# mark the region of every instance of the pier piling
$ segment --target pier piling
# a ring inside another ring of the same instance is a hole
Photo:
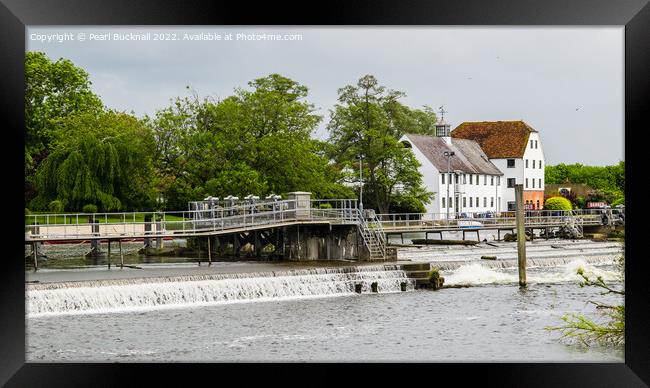
[[[117,240],[119,241],[118,245],[119,243],[120,261],[120,267],[122,270],[124,263],[124,259],[122,247],[122,243],[121,240]]]
[[[516,215],[517,241],[518,253],[518,261],[519,283],[520,287],[526,287],[526,249],[525,245],[526,241],[525,228],[523,194],[523,184],[515,184]]]
[[[208,259],[208,266],[211,266],[211,249],[210,236],[207,237],[207,241]]]

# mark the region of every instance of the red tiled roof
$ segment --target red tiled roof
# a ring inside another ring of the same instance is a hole
[[[537,131],[522,121],[485,121],[483,122],[465,122],[456,127],[451,133],[452,137],[457,138],[473,140],[479,143],[484,152],[492,159],[511,158],[519,158],[523,157],[528,141],[530,133]]]

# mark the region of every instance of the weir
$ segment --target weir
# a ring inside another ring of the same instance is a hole
[[[373,265],[335,268],[316,268],[290,271],[255,273],[223,274],[111,280],[32,284],[27,285],[27,314],[31,317],[52,314],[80,314],[139,310],[141,309],[163,308],[299,298],[338,296],[356,294],[355,289],[360,288],[361,293],[371,293],[374,283],[378,293],[397,292],[413,290],[416,284],[399,265]]]

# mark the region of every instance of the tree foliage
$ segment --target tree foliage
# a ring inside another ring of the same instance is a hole
[[[367,208],[376,208],[382,213],[389,213],[391,206],[404,208],[412,206],[416,209],[423,209],[422,204],[429,202],[433,195],[424,189],[421,175],[418,170],[419,164],[412,153],[398,141],[405,131],[432,135],[435,128],[435,115],[431,109],[426,107],[422,110],[410,109],[399,101],[405,94],[401,92],[387,89],[379,84],[374,76],[367,75],[360,78],[356,85],[349,85],[339,89],[338,103],[330,113],[331,118],[328,126],[333,153],[331,155],[342,171],[347,171],[346,179],[350,182],[354,181],[359,167],[358,157],[362,157],[364,184],[364,202]]]
[[[52,151],[39,168],[36,175],[36,182],[39,194],[32,202],[35,208],[43,208],[45,204],[54,199],[60,199],[65,207],[71,210],[80,210],[85,205],[91,203],[98,205],[101,210],[140,209],[150,208],[155,196],[152,186],[152,172],[153,168],[150,150],[154,148],[154,141],[148,128],[135,118],[129,115],[110,111],[99,114],[78,114],[69,116],[61,121],[61,126],[52,142]]]
[[[207,195],[222,197],[229,195],[244,196],[251,193],[262,196],[270,193],[281,194],[293,191],[311,191],[315,197],[326,198],[352,195],[350,191],[336,183],[337,173],[324,156],[324,147],[321,142],[311,139],[311,135],[322,118],[315,113],[313,105],[307,102],[308,88],[277,73],[249,82],[250,90],[236,89],[234,95],[219,101],[214,101],[208,98],[202,100],[197,97],[176,100],[173,105],[158,112],[152,123],[158,143],[155,154],[162,168],[165,195],[169,207],[200,199]]]
[[[563,197],[551,197],[546,200],[544,204],[544,209],[549,210],[572,210],[573,206],[569,200]]]
[[[580,164],[566,165],[568,164],[548,165],[545,169],[545,181],[547,184],[580,183],[588,185],[597,190],[590,194],[591,198],[587,198],[588,201],[599,201],[603,200],[611,203],[617,199],[624,197],[625,189],[625,162],[622,161],[615,165],[605,166],[588,166]]]
[[[100,99],[91,90],[91,84],[88,73],[75,65],[67,59],[51,60],[43,52],[27,52],[25,60],[25,166],[26,184],[25,188],[26,200],[30,200],[36,195],[34,185],[34,173],[50,152],[50,143],[56,134],[60,121],[79,113],[92,113],[96,114],[102,111],[103,105]]]
[[[564,325],[555,327],[547,327],[548,330],[561,332],[563,338],[569,340],[574,340],[583,345],[588,346],[593,343],[616,346],[623,345],[625,341],[625,304],[615,305],[614,306],[592,301],[591,303],[595,305],[597,310],[604,319],[598,321],[581,314],[571,313],[564,314],[561,318],[564,322]],[[599,276],[594,281],[585,273],[583,268],[578,268],[577,273],[581,278],[580,287],[586,286],[599,288],[603,290],[602,295],[611,293],[625,296],[625,289],[615,289]],[[617,264],[621,283],[624,283],[624,271],[625,261],[624,256],[621,256]]]

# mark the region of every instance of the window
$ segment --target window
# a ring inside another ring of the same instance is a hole
[[[537,168],[535,167],[536,165],[536,160],[533,160],[532,168]]]
[[[511,201],[507,202],[507,211],[515,211],[515,203],[514,201]]]
[[[442,208],[445,208],[446,206],[446,204],[445,197],[442,197]]]
[[[487,185],[487,175],[484,175],[484,185]]]
[[[528,168],[529,166],[529,161],[527,158],[525,161],[525,168]]]
[[[448,200],[448,207],[451,208],[452,206],[452,197],[449,197]]]
[[[501,185],[500,184],[500,176],[498,176],[497,179],[497,186]]]
[[[494,178],[492,175],[490,178],[490,186],[494,186]]]
[[[459,176],[457,175],[455,175],[455,183],[458,184],[459,182]]]
[[[479,207],[480,205],[479,201],[479,197],[476,197],[476,207]]]
[[[487,207],[487,197],[484,197],[483,206],[483,207]]]
[[[507,168],[514,168],[515,166],[515,159],[507,159]]]
[[[490,207],[494,207],[494,197],[491,197],[490,206]]]
[[[507,187],[509,188],[513,188],[515,185],[515,178],[508,178],[507,181]]]
[[[442,182],[442,184],[445,184],[445,175],[447,174],[441,174]]]
[[[530,140],[530,147],[532,150],[533,146],[533,140]]]
[[[466,174],[463,174],[463,184],[464,184],[468,183],[466,181]]]
[[[453,175],[450,173],[448,174],[449,184],[452,184],[453,182],[453,177],[452,179]]]
[[[469,181],[470,185],[473,184],[473,175],[469,175]]]
[[[535,141],[535,149],[539,148],[538,147],[538,143],[536,139]]]
[[[540,209],[540,202],[541,201],[537,200],[536,208],[539,209]]]
[[[525,188],[528,188],[528,178],[525,178]]]
[[[539,167],[541,170],[542,166],[542,160],[539,160]]]
[[[535,188],[535,181],[533,177],[532,182],[532,188]]]
[[[481,184],[479,183],[479,179],[480,175],[477,174],[476,177],[476,185],[477,185]]]
[[[466,197],[463,197],[463,208],[467,207],[466,206]]]
[[[474,199],[473,197],[469,197],[469,207],[474,207]]]
[[[537,187],[542,188],[542,183],[541,178],[538,179],[539,185],[539,186]]]

